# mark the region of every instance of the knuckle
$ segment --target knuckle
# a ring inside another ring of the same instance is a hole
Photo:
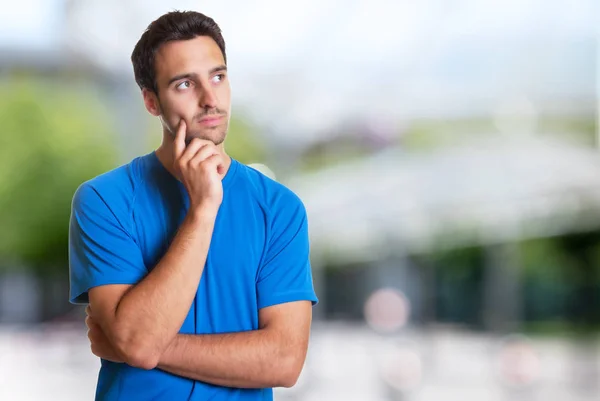
[[[211,162],[210,158],[206,158],[208,159],[203,160],[201,164],[201,166],[204,171],[208,171],[211,166]]]
[[[194,146],[199,146],[206,143],[206,141],[202,139],[198,138],[194,138],[190,141],[190,145],[194,144]]]

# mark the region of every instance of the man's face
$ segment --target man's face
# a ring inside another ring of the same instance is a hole
[[[155,64],[159,112],[163,125],[170,133],[174,135],[181,120],[185,121],[187,129],[186,138],[187,143],[194,138],[199,138],[209,140],[218,145],[224,141],[227,133],[230,111],[230,88],[224,58],[219,47],[212,38],[205,36],[200,36],[190,40],[167,42],[160,47],[156,55]]]

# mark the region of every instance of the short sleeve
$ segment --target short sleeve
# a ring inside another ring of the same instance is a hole
[[[270,241],[258,276],[257,285],[258,305],[259,309],[277,304],[303,300],[310,300],[314,306],[319,302],[314,290],[309,254],[309,244],[307,216],[304,206],[298,198],[293,198],[294,202],[290,202],[282,207],[273,218]]]
[[[70,302],[76,304],[84,304],[89,302],[88,291],[91,287],[110,284],[137,284],[147,273],[141,252],[133,239],[123,227],[116,216],[104,200],[90,184],[84,184],[77,189],[73,199],[69,232],[69,263],[70,285]]]

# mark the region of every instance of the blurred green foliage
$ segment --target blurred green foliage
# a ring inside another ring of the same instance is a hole
[[[445,147],[469,143],[491,134],[498,135],[498,129],[491,118],[487,117],[473,118],[418,120],[412,121],[404,133],[398,139],[404,148],[413,152],[426,152]],[[536,135],[591,146],[596,146],[596,120],[595,115],[568,116],[540,115],[535,130]]]
[[[34,269],[41,273],[50,273],[66,270],[67,263],[68,229],[72,196],[81,183],[115,166],[117,156],[114,144],[114,130],[109,113],[102,107],[102,103],[92,92],[89,86],[83,88],[76,84],[21,77],[0,84],[0,267],[5,269],[23,265]]]
[[[372,150],[366,146],[359,140],[355,138],[337,138],[330,141],[318,142],[307,149],[302,156],[299,162],[299,169],[306,173],[319,171],[324,168],[347,163],[364,158],[369,156]]]
[[[246,122],[247,120],[236,115],[232,115],[225,144],[227,152],[230,156],[245,164],[261,162],[260,163],[267,162],[266,157],[266,149],[262,138],[258,138],[252,126]]]
[[[518,259],[515,266],[500,264],[497,268],[519,268],[518,279],[520,283],[522,329],[536,334],[565,333],[597,333],[600,326],[600,231],[585,232],[568,234],[561,236],[526,240],[516,243]],[[486,262],[485,247],[473,246],[446,250],[434,250],[430,253],[420,257],[436,267],[437,303],[436,307],[438,320],[465,323],[475,325],[480,324]]]

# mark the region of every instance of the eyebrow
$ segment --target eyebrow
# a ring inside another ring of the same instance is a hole
[[[182,79],[189,78],[197,78],[197,74],[193,73],[183,73],[185,74],[180,74],[173,77],[169,80],[168,85],[170,85],[174,82]]]
[[[173,77],[169,80],[168,85],[170,85],[174,82],[182,79],[191,78],[197,78],[199,74],[193,73],[182,73],[184,74],[180,74]],[[220,65],[218,66],[213,68],[209,71],[209,75],[213,74],[216,72],[226,71],[227,67],[224,65]]]
[[[213,68],[209,71],[209,75],[214,73],[216,72],[227,71],[227,67],[224,65],[220,65],[218,66]]]

